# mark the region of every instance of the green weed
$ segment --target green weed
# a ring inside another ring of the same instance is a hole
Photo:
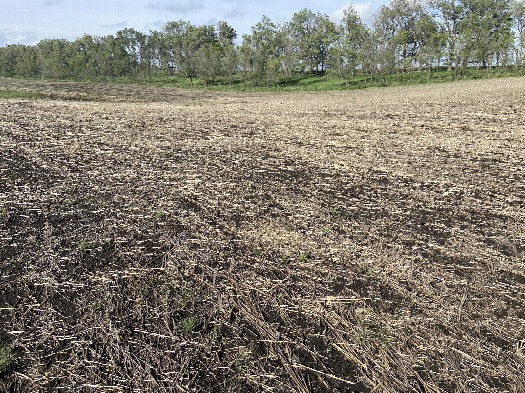
[[[367,308],[357,317],[358,335],[358,339],[363,345],[372,343],[376,345],[385,345],[390,341],[390,336],[387,330],[385,329],[384,324],[381,323],[373,313],[372,309]]]
[[[254,248],[253,253],[255,256],[260,257],[264,255],[265,253],[265,251],[261,249],[255,249]]]
[[[89,306],[92,310],[98,311],[102,309],[104,305],[104,300],[100,298],[97,298],[96,300],[92,302]]]
[[[22,91],[0,89],[0,99],[5,99],[26,98],[36,98],[37,96],[36,94]]]
[[[196,316],[189,316],[191,317],[184,318],[179,324],[179,326],[181,330],[184,334],[191,334],[196,333],[200,325],[200,319]]]
[[[289,223],[288,223],[284,225],[284,229],[287,231],[292,231],[294,228],[293,224]]]
[[[0,375],[1,375],[9,370],[13,363],[15,359],[14,353],[13,352],[11,348],[9,347],[0,346]]]
[[[191,288],[182,288],[178,293],[178,302],[181,307],[184,307],[188,305],[196,304],[202,301],[202,300],[198,295],[195,289]]]
[[[257,359],[254,356],[253,352],[249,350],[245,350],[239,354],[235,360],[234,364],[237,371],[241,373],[247,373],[254,368],[257,363]]]
[[[92,244],[85,240],[82,240],[79,244],[78,246],[81,251],[86,251],[92,248]]]
[[[300,257],[299,255],[298,261],[303,262],[304,262],[308,260],[309,260],[309,256],[306,254],[300,254]]]
[[[280,293],[277,295],[277,299],[279,302],[283,302],[287,296],[285,293]]]
[[[289,255],[285,254],[284,253],[281,257],[281,260],[279,262],[280,265],[285,265],[290,263],[291,259]]]

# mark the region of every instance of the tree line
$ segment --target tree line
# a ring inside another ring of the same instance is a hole
[[[237,32],[225,21],[212,25],[196,26],[186,21],[169,22],[159,31],[151,31],[147,34],[128,28],[107,36],[92,36],[86,34],[72,42],[64,39],[46,39],[33,46],[17,44],[0,48],[0,75],[62,79],[71,78],[93,80],[118,77],[158,77],[176,75],[189,78],[192,84],[196,77],[211,85],[218,80],[229,82],[240,77],[253,84],[275,84],[298,75],[332,73],[348,83],[357,75],[386,75],[396,72],[411,71],[430,72],[439,66],[460,72],[471,66],[483,68],[515,66],[525,66],[525,0],[433,0],[426,2],[411,0],[392,0],[389,4],[382,6],[369,24],[364,23],[352,6],[347,7],[340,25],[333,22],[326,15],[306,9],[294,14],[288,23],[276,23],[264,16],[237,45]]]

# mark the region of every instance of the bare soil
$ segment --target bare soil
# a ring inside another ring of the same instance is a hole
[[[222,93],[139,86],[0,80],[0,88],[30,91],[48,99],[0,100],[0,391],[10,392],[525,392],[525,77],[345,92],[301,93]]]

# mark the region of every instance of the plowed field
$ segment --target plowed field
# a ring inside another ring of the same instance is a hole
[[[343,92],[297,93],[212,93],[139,86],[0,80],[0,88],[31,91],[43,98],[0,100],[0,391],[17,392],[509,392],[525,392],[525,77]]]

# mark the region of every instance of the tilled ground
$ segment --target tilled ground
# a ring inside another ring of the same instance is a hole
[[[525,384],[525,78],[516,78],[349,92],[285,94],[203,93],[161,88],[147,87],[45,83],[2,80],[0,86],[33,91],[55,89],[60,100],[3,100],[0,109],[0,391],[20,392],[59,391],[100,392],[263,392],[524,392]],[[94,89],[109,102],[92,102],[85,89]]]

